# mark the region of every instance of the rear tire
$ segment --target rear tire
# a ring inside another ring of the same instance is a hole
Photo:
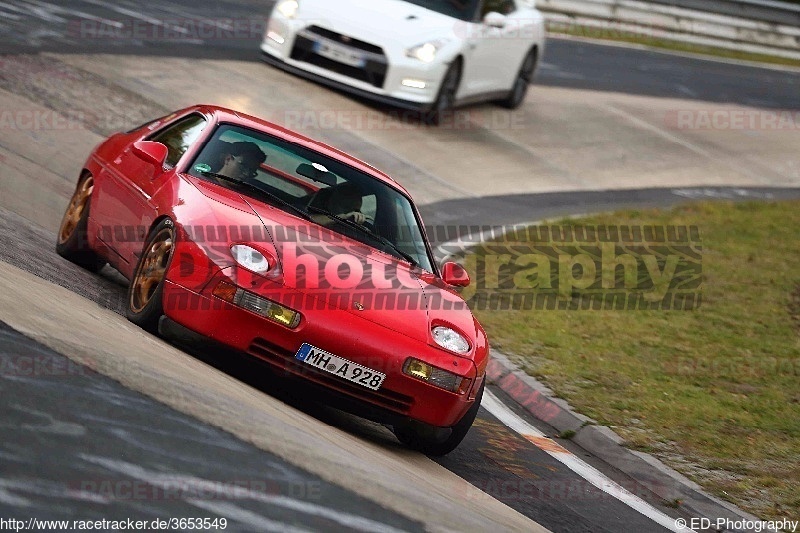
[[[514,82],[514,84],[507,98],[499,102],[500,105],[509,109],[516,109],[520,107],[524,101],[529,87],[532,81],[536,67],[537,59],[537,49],[534,47],[529,50],[522,63]]]
[[[419,451],[430,456],[442,456],[451,452],[462,442],[472,425],[478,413],[485,385],[484,381],[471,407],[455,425],[449,428],[439,428],[412,421],[405,424],[400,424],[393,427],[393,432],[400,442],[412,449]]]
[[[79,180],[73,195],[62,219],[58,233],[56,245],[56,252],[66,259],[92,272],[98,272],[105,264],[88,245],[88,237],[87,230],[90,206],[94,185],[93,176],[87,172]]]
[[[163,306],[163,288],[167,272],[174,254],[175,244],[175,229],[173,221],[166,218],[153,228],[149,235],[132,277],[128,290],[126,312],[126,317],[132,322],[152,333],[156,334],[158,330],[158,322],[164,313]]]

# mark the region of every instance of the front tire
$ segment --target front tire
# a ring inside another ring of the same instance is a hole
[[[533,79],[537,61],[537,49],[534,47],[529,50],[522,63],[514,82],[514,84],[507,98],[499,102],[501,106],[511,109],[516,109],[520,107],[524,101],[529,87]]]
[[[399,441],[410,448],[431,456],[442,456],[451,452],[462,442],[472,425],[479,410],[485,386],[485,380],[480,388],[472,406],[456,424],[449,428],[437,428],[424,424],[413,422],[397,425],[392,428]]]
[[[425,120],[428,124],[436,126],[441,125],[443,121],[452,116],[455,105],[455,99],[460,81],[461,71],[461,62],[457,58],[449,67],[444,76],[436,99],[430,111],[428,111]]]
[[[145,246],[136,267],[128,289],[126,315],[129,320],[152,333],[157,333],[159,320],[164,313],[163,306],[163,286],[165,282],[166,274],[174,254],[175,244],[175,229],[173,221],[166,218],[153,228],[149,235]]]
[[[105,264],[88,245],[88,239],[87,230],[91,198],[94,187],[93,175],[85,173],[79,181],[61,222],[56,243],[56,252],[62,257],[92,272],[98,272]]]

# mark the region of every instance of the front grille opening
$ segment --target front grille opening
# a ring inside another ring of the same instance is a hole
[[[264,361],[274,368],[292,375],[318,384],[350,396],[404,415],[409,413],[413,404],[413,398],[390,390],[383,387],[376,391],[371,390],[349,382],[296,360],[295,354],[262,338],[256,338],[249,347],[248,353]]]
[[[346,40],[340,34],[314,26],[297,35],[290,56],[293,60],[305,62],[348,77],[368,83],[376,88],[382,88],[384,84],[388,67],[386,56],[381,48],[356,39]],[[364,67],[359,67],[345,64],[317,54],[314,50],[315,35],[338,43],[343,46],[367,52]]]

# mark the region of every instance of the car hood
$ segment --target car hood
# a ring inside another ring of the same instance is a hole
[[[474,347],[480,335],[477,324],[463,299],[434,275],[414,268],[405,262],[368,246],[255,199],[242,196],[221,186],[188,176],[199,192],[206,197],[209,209],[204,215],[206,221],[215,221],[217,226],[234,221],[241,226],[249,224],[242,218],[251,216],[265,227],[269,242],[249,242],[254,246],[276,257],[281,269],[280,280],[284,286],[308,296],[303,305],[325,306],[342,310],[428,344],[433,343],[429,330],[436,325],[447,325],[461,331]]]
[[[401,0],[372,0],[368,2],[361,0],[303,0],[300,7],[302,19],[326,28],[386,48],[406,48],[420,44],[431,39],[455,37],[459,29],[464,23],[456,19]]]
[[[465,302],[434,275],[411,267],[408,263],[320,226],[298,219],[270,206],[248,199],[249,203],[269,231],[279,257],[284,285],[312,296],[319,301],[426,343],[432,343],[430,329],[435,325],[448,325],[461,331],[474,346],[477,333],[474,319]]]

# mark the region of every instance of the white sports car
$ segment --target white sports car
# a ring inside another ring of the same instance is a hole
[[[261,47],[264,60],[285,70],[358,95],[399,107],[423,111],[430,122],[438,124],[455,106],[479,101],[494,100],[509,108],[517,108],[524,99],[543,49],[545,30],[542,16],[533,6],[533,0],[278,0],[273,9]]]

